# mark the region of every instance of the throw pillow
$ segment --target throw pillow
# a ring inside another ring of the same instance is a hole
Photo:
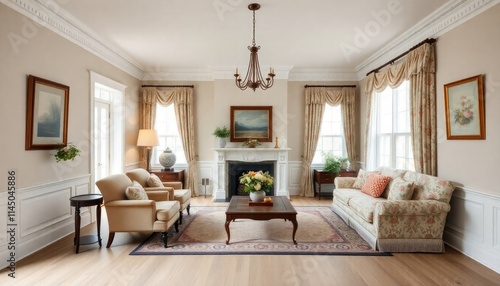
[[[388,176],[384,176],[377,174],[373,173],[368,176],[368,178],[365,183],[361,189],[362,192],[370,195],[373,197],[380,197],[380,196],[391,179],[392,178]]]
[[[129,186],[126,190],[126,197],[130,200],[147,200],[149,199],[143,187],[136,181],[134,181],[132,186]]]
[[[148,187],[163,187],[163,183],[162,183],[160,178],[156,175],[155,174],[151,174],[149,178],[147,179],[146,183]]]
[[[414,183],[412,182],[408,182],[401,178],[395,178],[391,184],[391,188],[390,188],[387,200],[410,200],[412,197],[414,189]]]
[[[354,182],[352,187],[357,189],[361,189],[365,183],[369,175],[373,173],[378,174],[380,173],[377,171],[369,172],[362,169],[360,169],[358,173],[358,175],[355,182]]]

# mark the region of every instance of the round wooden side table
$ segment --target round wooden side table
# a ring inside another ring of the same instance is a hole
[[[85,195],[80,195],[71,197],[70,200],[71,206],[75,207],[75,231],[74,244],[76,247],[75,251],[78,255],[80,244],[84,245],[88,244],[92,244],[98,242],[100,247],[102,246],[102,242],[100,234],[101,209],[101,205],[103,202],[103,196],[99,194],[87,194]],[[89,235],[80,237],[80,224],[81,220],[80,213],[80,207],[88,207],[90,206],[96,206],[97,222],[97,235]]]

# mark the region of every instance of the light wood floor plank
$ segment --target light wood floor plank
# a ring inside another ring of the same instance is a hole
[[[151,233],[117,233],[111,249],[104,248],[107,242],[107,223],[104,211],[102,224],[103,246],[100,250],[97,245],[81,246],[80,254],[74,254],[72,234],[18,262],[16,279],[9,278],[7,269],[0,270],[0,285],[191,285],[239,285],[384,285],[499,285],[500,275],[448,246],[445,254],[397,253],[390,257],[348,256],[246,255],[232,255],[134,256],[128,255],[136,246],[148,237]],[[331,206],[331,198],[312,198],[292,197],[292,204],[296,206]],[[212,202],[210,198],[197,197],[192,200],[192,205],[225,206],[229,203]],[[95,232],[95,224],[82,228],[82,235]]]

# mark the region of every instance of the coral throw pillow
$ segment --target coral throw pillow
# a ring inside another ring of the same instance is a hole
[[[358,173],[358,175],[355,182],[354,182],[352,187],[357,189],[361,189],[365,183],[368,178],[369,175],[372,174],[379,174],[379,172],[377,171],[369,172],[362,169],[360,169]]]
[[[380,197],[391,178],[390,176],[384,176],[377,174],[370,174],[361,189],[362,192],[370,195],[373,197]]]
[[[388,200],[410,200],[412,197],[414,190],[414,183],[412,182],[408,182],[404,180],[401,178],[395,178],[391,184],[391,187],[388,196]]]
[[[155,174],[151,174],[151,176],[147,179],[146,183],[148,187],[163,187],[163,183],[162,183],[160,178],[156,175]]]
[[[134,181],[132,186],[129,186],[126,190],[126,197],[130,200],[147,200],[149,199],[143,187],[136,181]]]

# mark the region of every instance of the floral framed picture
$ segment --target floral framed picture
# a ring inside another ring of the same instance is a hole
[[[25,150],[35,150],[56,149],[67,144],[68,115],[69,95],[69,87],[61,84],[31,75],[28,75],[28,82],[27,103],[26,124],[26,129]]]
[[[230,106],[231,118],[231,131],[230,142],[244,142],[250,139],[256,139],[260,142],[272,142],[272,106]]]
[[[484,105],[483,82],[483,74],[471,77],[444,85],[446,117],[447,139],[451,140],[456,139],[471,139],[480,140],[486,138],[485,129],[485,114]]]

